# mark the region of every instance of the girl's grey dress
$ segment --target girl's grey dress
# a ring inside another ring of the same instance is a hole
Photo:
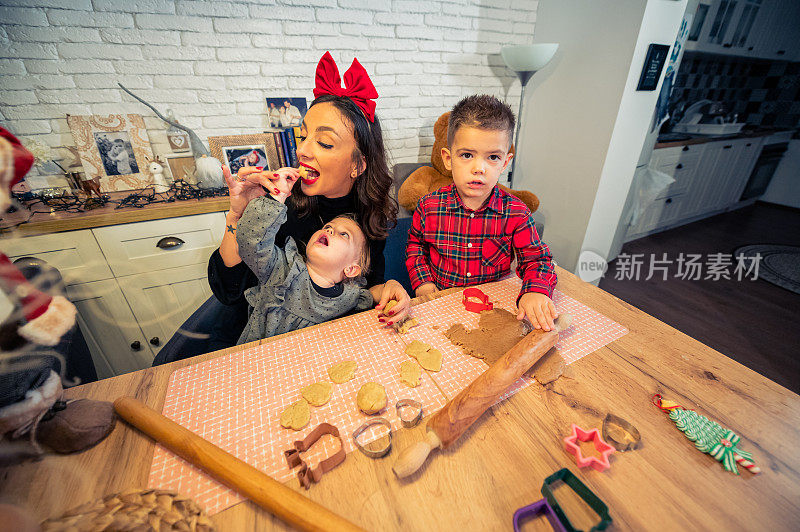
[[[371,307],[373,300],[371,293],[362,286],[366,284],[361,276],[357,282],[344,282],[342,294],[330,298],[319,293],[312,284],[306,265],[293,239],[289,237],[283,250],[275,245],[276,233],[287,218],[285,205],[267,195],[251,200],[240,219],[237,229],[237,238],[239,254],[243,261],[257,276],[260,284],[245,291],[245,298],[253,309],[237,345],[276,335],[331,320],[353,309],[363,310]]]

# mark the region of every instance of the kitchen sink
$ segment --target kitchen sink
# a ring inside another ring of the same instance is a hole
[[[720,135],[731,135],[739,133],[746,124],[744,123],[724,123],[722,124],[708,123],[691,124],[679,123],[673,127],[673,132],[680,132],[692,134],[717,136]]]

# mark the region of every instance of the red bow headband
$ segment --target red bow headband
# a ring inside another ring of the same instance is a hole
[[[374,123],[376,102],[372,101],[379,96],[365,69],[355,57],[350,67],[344,74],[344,88],[342,87],[338,68],[330,52],[326,52],[320,60],[316,70],[314,95],[315,99],[326,94],[349,98],[362,110],[369,121]]]

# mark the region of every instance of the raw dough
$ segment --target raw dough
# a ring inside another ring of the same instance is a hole
[[[416,358],[420,354],[425,352],[431,349],[431,346],[417,340],[413,340],[405,349],[406,354]]]
[[[331,394],[331,384],[327,382],[317,382],[304,388],[301,393],[304,399],[314,406],[321,406],[329,401]]]
[[[387,398],[385,390],[381,384],[373,382],[366,382],[359,390],[357,394],[357,405],[365,414],[373,414],[378,412],[385,408],[387,402]]]
[[[419,321],[415,318],[406,318],[401,322],[393,326],[399,334],[404,334],[408,332],[412,328],[419,325]]]
[[[339,384],[346,382],[354,378],[357,367],[357,362],[353,361],[343,361],[328,368],[328,375],[333,382]]]
[[[386,304],[382,310],[382,314],[385,316],[388,316],[391,309],[398,304],[398,300],[391,300],[386,303]]]
[[[567,365],[557,349],[553,347],[526,372],[527,375],[532,376],[541,384],[544,385],[554,381],[560,377],[564,372]]]
[[[442,353],[436,349],[431,349],[416,356],[417,360],[421,367],[429,371],[437,372],[441,369],[442,363]]]
[[[515,315],[503,309],[494,309],[481,312],[478,327],[472,330],[467,330],[463,324],[457,323],[448,328],[445,334],[453,343],[462,347],[465,353],[478,358],[484,359],[487,364],[492,365],[533,329],[525,320],[517,320]]]
[[[283,411],[280,418],[280,423],[282,427],[289,428],[296,431],[300,430],[308,424],[310,420],[310,412],[309,403],[304,399],[300,399],[300,400],[292,404]]]
[[[410,360],[406,360],[401,363],[400,368],[400,381],[404,384],[410,387],[416,387],[419,383],[422,371],[420,365],[415,362]]]

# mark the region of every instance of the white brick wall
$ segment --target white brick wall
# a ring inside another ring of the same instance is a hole
[[[499,52],[501,45],[531,43],[536,17],[537,0],[107,0],[3,0],[0,9],[0,124],[19,136],[33,137],[55,148],[73,144],[65,118],[66,114],[138,113],[144,115],[155,154],[169,153],[163,124],[149,110],[115,87],[118,80],[163,111],[170,106],[182,122],[195,129],[200,137],[257,132],[267,127],[265,97],[304,96],[311,102],[315,65],[325,50],[330,50],[343,72],[355,56],[369,72],[381,97],[377,104],[392,162],[428,161],[433,140],[432,123],[462,96],[480,92],[495,94],[517,106],[520,88],[513,75],[502,67]]]

